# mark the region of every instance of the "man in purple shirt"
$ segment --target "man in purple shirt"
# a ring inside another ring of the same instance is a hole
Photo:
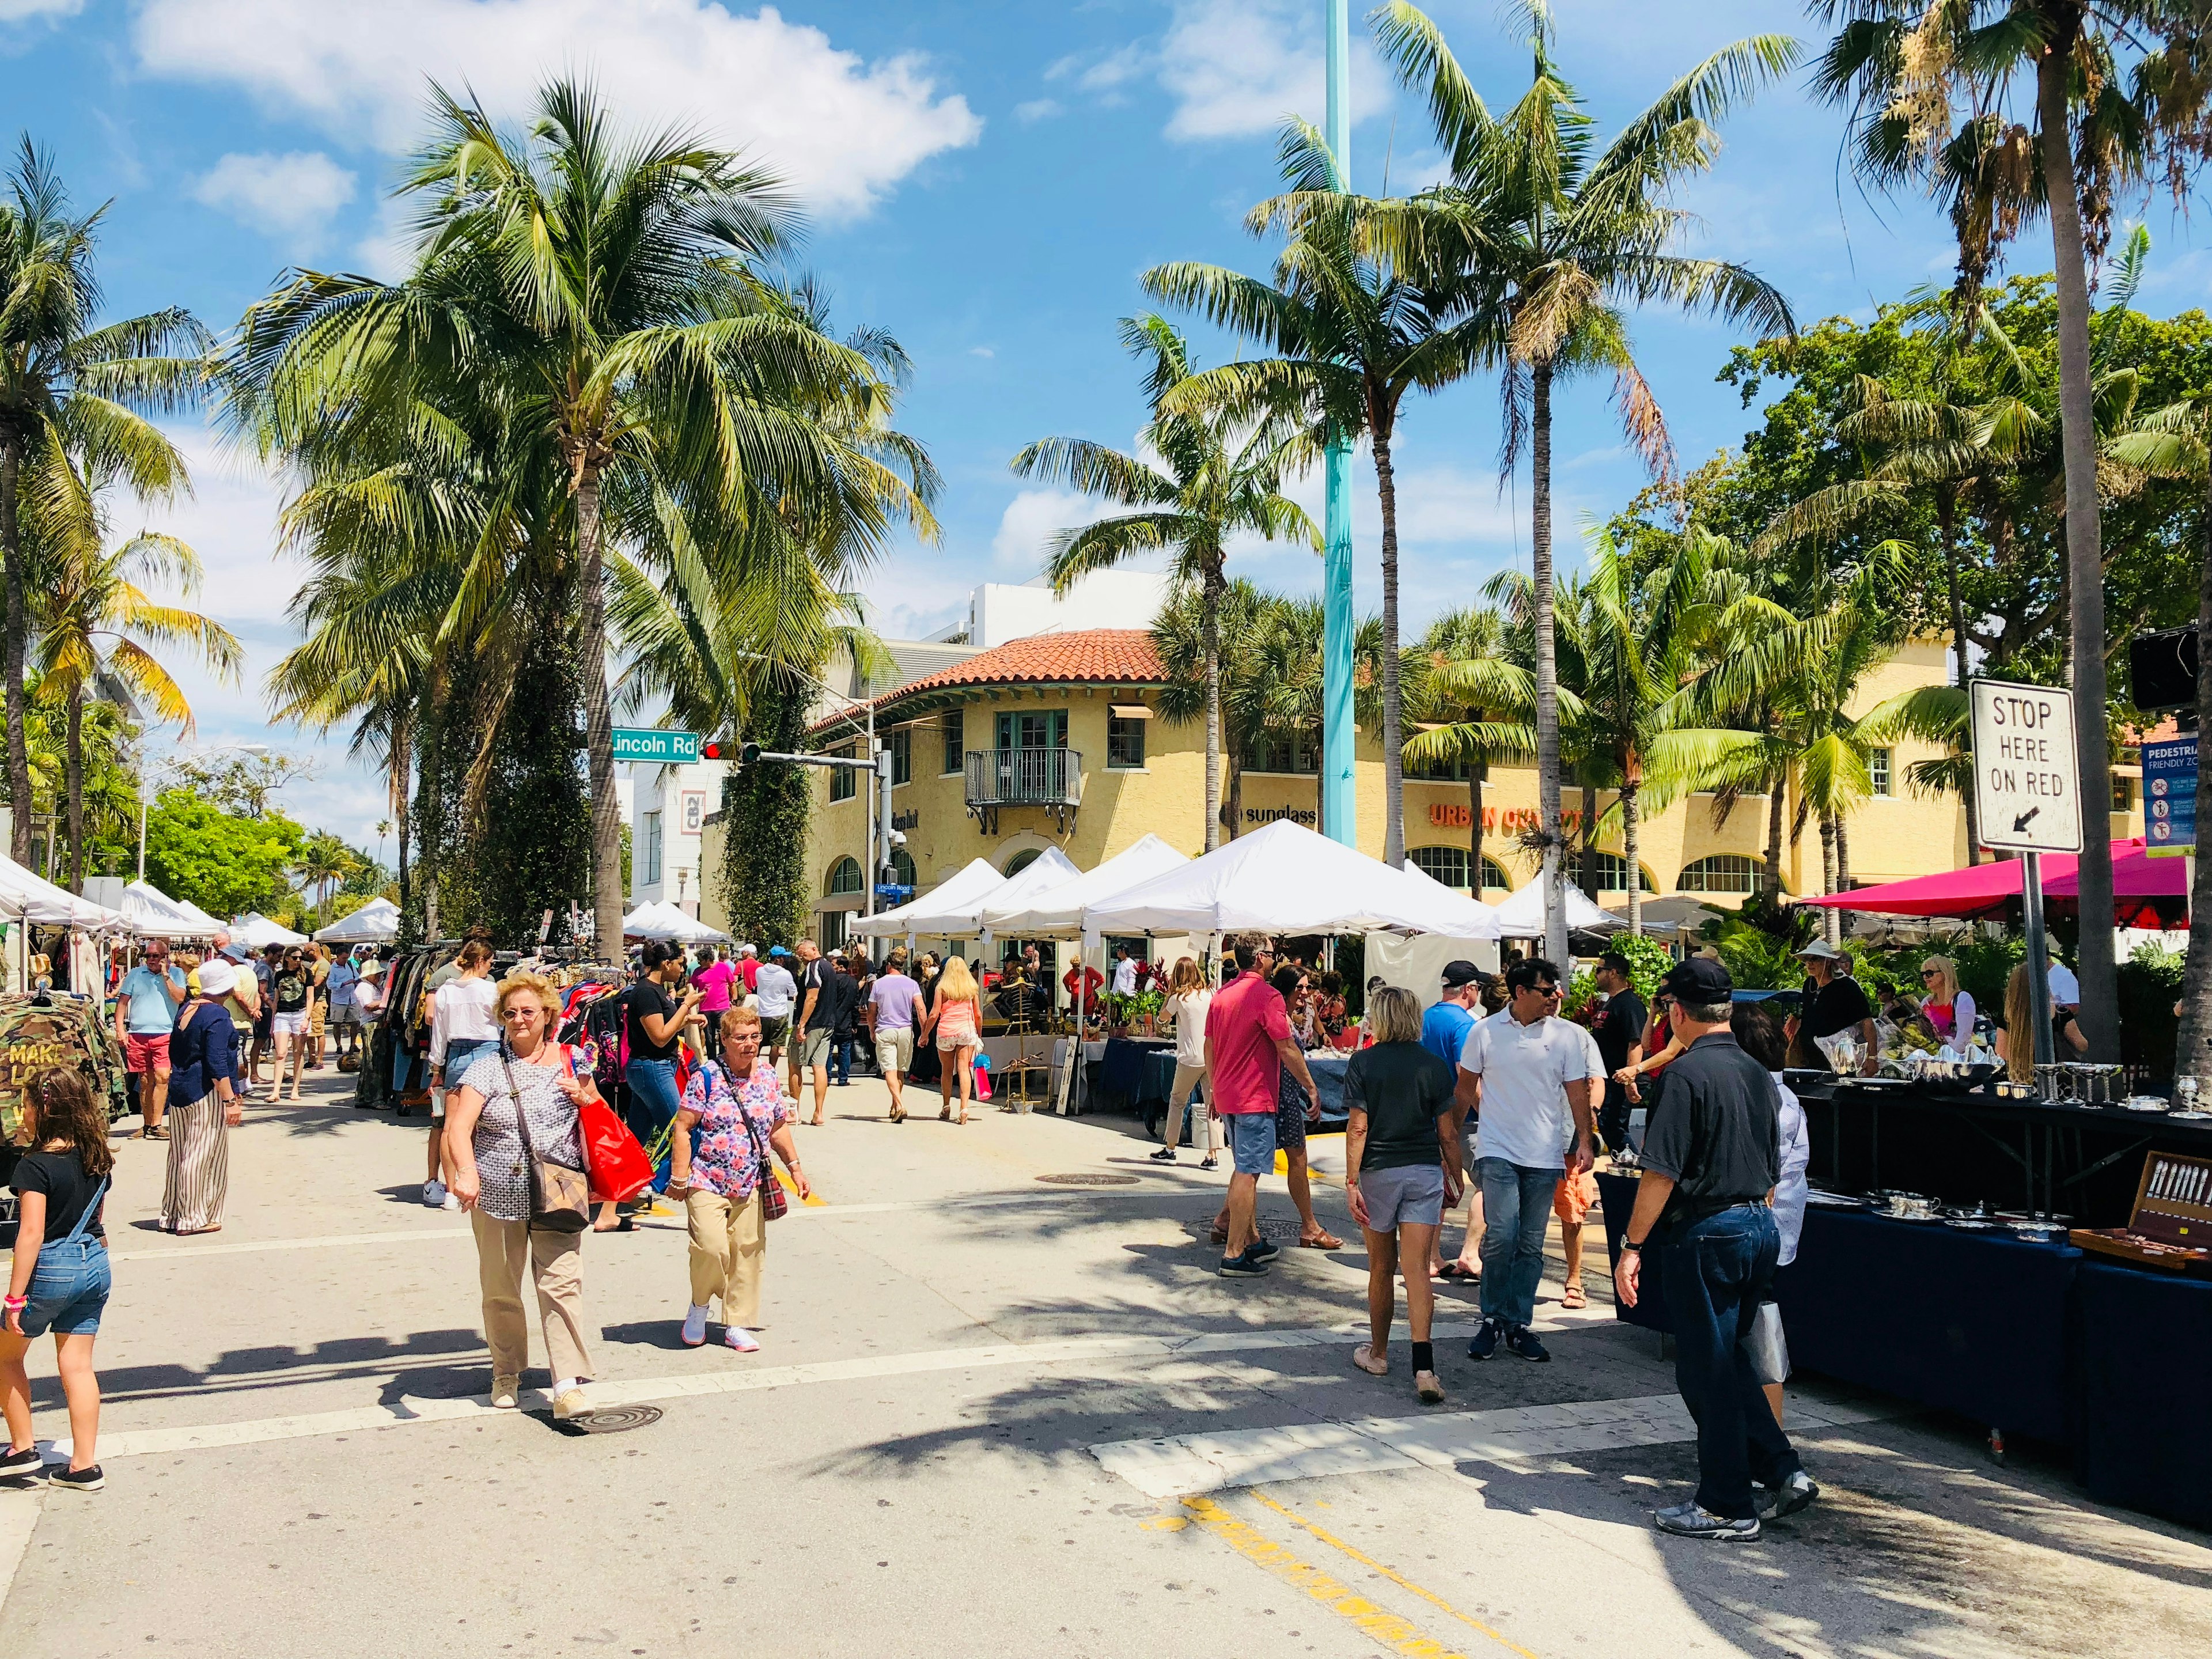
[[[915,1012],[921,996],[916,982],[906,975],[896,958],[888,962],[870,991],[866,1012],[868,1025],[878,1066],[890,1089],[890,1120],[899,1122],[905,1115],[902,1102],[902,1075],[910,1066],[914,1051]]]

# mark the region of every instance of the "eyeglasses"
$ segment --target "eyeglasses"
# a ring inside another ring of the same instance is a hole
[[[1941,970],[1931,969],[1925,969],[1921,971],[1920,976],[1923,981],[1935,979],[1940,977]]]
[[[1560,988],[1556,984],[1537,984],[1530,988],[1539,995],[1547,998],[1560,994]]]
[[[543,1018],[544,1009],[526,1005],[520,1005],[515,1006],[503,1009],[500,1012],[500,1018],[503,1020]]]

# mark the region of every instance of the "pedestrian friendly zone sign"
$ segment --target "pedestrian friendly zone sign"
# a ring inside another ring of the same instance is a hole
[[[699,760],[700,738],[695,733],[653,728],[613,728],[612,732],[612,757],[615,761],[674,765],[696,763]]]
[[[1971,682],[1974,776],[1981,844],[1988,849],[2040,853],[2079,853],[2083,844],[2071,693],[2062,689],[1978,679]]]

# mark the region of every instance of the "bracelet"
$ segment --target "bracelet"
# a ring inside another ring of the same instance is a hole
[[[4,1305],[9,1310],[15,1310],[22,1309],[27,1305],[27,1297],[9,1295],[0,1299],[0,1305]]]

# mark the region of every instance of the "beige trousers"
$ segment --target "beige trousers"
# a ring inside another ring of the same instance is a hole
[[[1211,1079],[1206,1068],[1178,1063],[1175,1068],[1170,1091],[1170,1105],[1163,1143],[1170,1149],[1176,1146],[1181,1138],[1188,1095],[1194,1084],[1200,1090],[1200,1106],[1193,1123],[1194,1141],[1197,1116],[1203,1116],[1206,1127],[1208,1155],[1217,1155],[1224,1146],[1224,1133],[1219,1119],[1211,1109]]]
[[[723,1195],[695,1189],[686,1198],[691,1305],[702,1307],[719,1297],[726,1325],[748,1328],[759,1326],[760,1294],[765,1261],[766,1232],[764,1206],[758,1189],[746,1200],[733,1201]]]
[[[495,1376],[519,1376],[527,1366],[528,1328],[520,1293],[526,1264],[534,1284],[551,1380],[592,1377],[583,1321],[580,1234],[532,1229],[526,1221],[502,1221],[485,1216],[480,1210],[471,1212],[478,1255],[484,1328]]]

